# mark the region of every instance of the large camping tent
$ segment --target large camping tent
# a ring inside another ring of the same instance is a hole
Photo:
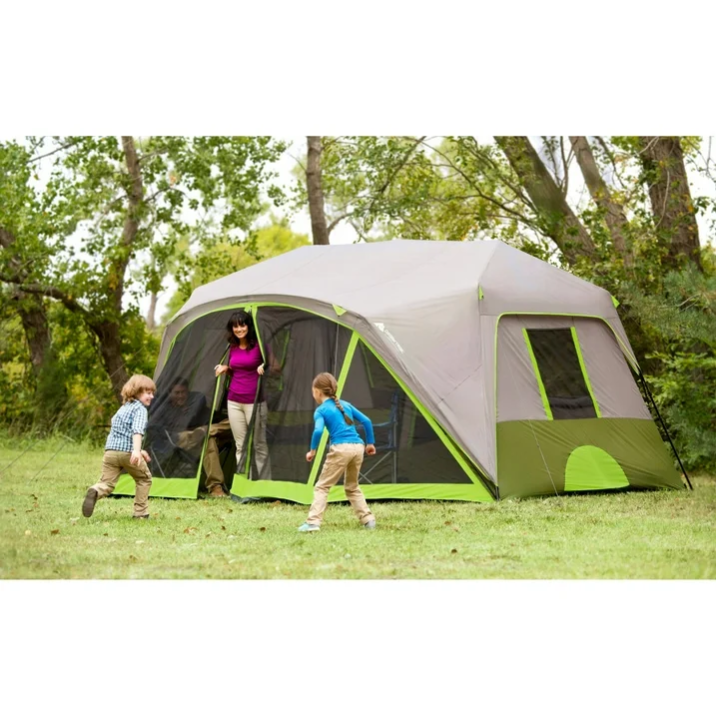
[[[225,403],[225,378],[215,379],[213,368],[227,353],[225,325],[230,314],[240,306],[253,312],[263,353],[271,352],[281,369],[263,379],[269,414],[267,433],[270,462],[259,471],[251,453],[251,433],[238,471],[230,448],[225,453],[225,470],[233,495],[280,498],[308,504],[327,448],[325,434],[313,465],[305,462],[313,422],[312,377],[325,370],[338,377],[339,395],[367,414],[376,426],[377,456],[365,459],[361,481],[366,498],[422,498],[491,501],[500,498],[622,488],[684,487],[630,371],[639,369],[609,292],[500,242],[391,241],[366,244],[303,247],[199,287],[166,328],[155,375],[159,405],[177,379],[187,380],[190,392],[208,406],[204,422],[219,420]],[[196,498],[206,440],[192,451],[160,448],[161,430],[152,437],[152,410],[146,443],[154,455],[152,495]],[[124,475],[116,493],[132,494],[134,484]],[[333,500],[346,499],[340,484],[330,493]]]

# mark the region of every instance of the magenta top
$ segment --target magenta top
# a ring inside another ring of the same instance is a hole
[[[228,393],[228,400],[239,403],[253,404],[256,397],[257,386],[260,377],[256,369],[264,362],[258,344],[251,348],[242,349],[237,345],[232,345],[229,354],[229,366],[231,373],[231,380]]]

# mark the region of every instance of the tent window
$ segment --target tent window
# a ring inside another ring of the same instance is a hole
[[[573,333],[568,327],[564,329],[525,329],[528,348],[531,352],[547,413],[554,419],[598,418],[596,407],[588,386],[588,379],[583,370]]]

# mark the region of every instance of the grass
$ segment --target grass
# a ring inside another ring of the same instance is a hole
[[[392,502],[372,503],[379,527],[373,532],[360,529],[348,505],[329,505],[321,532],[301,535],[295,529],[306,519],[307,507],[277,502],[240,505],[229,500],[150,500],[152,520],[133,521],[131,498],[100,500],[91,519],[82,518],[80,508],[86,489],[99,476],[101,449],[49,441],[26,445],[5,442],[0,445],[0,577],[4,579],[568,579],[708,579],[716,577],[716,479],[706,476],[694,477],[695,492],[661,491],[572,496],[506,501],[487,505],[451,502]]]

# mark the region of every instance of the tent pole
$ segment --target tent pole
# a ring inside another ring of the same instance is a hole
[[[657,414],[657,416],[662,426],[684,476],[689,487],[693,492],[693,487],[686,471],[669,433],[669,432],[646,382],[643,372],[640,368],[638,374],[646,393],[650,400]]]

